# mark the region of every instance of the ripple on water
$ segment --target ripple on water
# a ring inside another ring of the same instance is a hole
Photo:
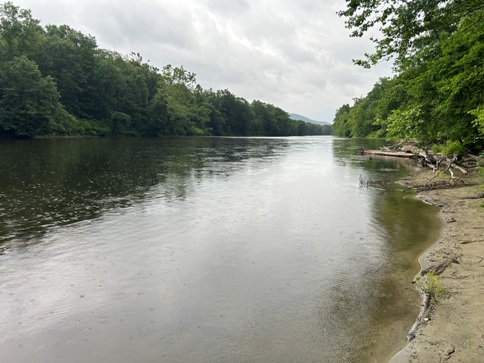
[[[396,335],[379,322],[378,299],[403,296],[395,287],[400,276],[388,268],[388,261],[394,261],[395,251],[404,246],[398,210],[389,208],[400,204],[398,199],[358,188],[358,175],[389,175],[399,167],[389,162],[353,158],[353,140],[281,138],[228,140],[218,139],[143,140],[142,145],[133,140],[100,140],[76,149],[74,155],[54,144],[53,162],[63,166],[62,172],[36,175],[35,163],[27,161],[10,166],[25,165],[35,181],[25,178],[11,188],[1,189],[0,206],[5,199],[15,201],[1,240],[10,239],[0,260],[0,337],[0,360],[7,361],[8,347],[21,347],[31,362],[41,354],[46,360],[56,360],[62,353],[87,355],[86,361],[148,361],[161,350],[169,361],[319,361],[326,357],[351,360],[355,352],[370,354],[382,336]],[[419,229],[420,235],[405,239],[421,242],[425,234]],[[386,275],[395,279],[385,282],[374,275]],[[408,214],[418,220],[420,215],[410,209]],[[376,233],[367,223],[381,226]],[[202,151],[190,143],[203,145]],[[411,260],[418,252],[408,253]]]

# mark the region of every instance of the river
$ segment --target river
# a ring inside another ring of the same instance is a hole
[[[380,140],[351,140],[328,137],[285,138],[42,139],[38,140],[0,140],[0,362],[383,362],[405,344],[405,335],[419,312],[419,300],[411,280],[419,268],[417,257],[439,237],[440,225],[437,208],[424,204],[391,183],[407,174],[411,164],[401,160],[359,156],[355,152],[360,146],[378,147]],[[361,187],[359,179],[382,180],[386,187]]]

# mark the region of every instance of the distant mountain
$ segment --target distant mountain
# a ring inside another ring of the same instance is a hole
[[[323,121],[319,121],[313,120],[301,115],[292,113],[289,113],[290,118],[294,120],[298,120],[315,124],[324,125],[331,125],[331,123]]]

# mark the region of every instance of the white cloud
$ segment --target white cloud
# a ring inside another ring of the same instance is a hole
[[[331,121],[337,108],[368,92],[379,77],[390,74],[390,65],[383,65],[371,70],[362,69],[352,64],[352,58],[358,58],[373,48],[367,40],[349,38],[349,31],[344,28],[344,22],[335,12],[345,6],[345,0],[322,1],[318,0],[141,0],[135,2],[128,0],[15,0],[15,5],[31,9],[34,17],[40,19],[42,24],[66,24],[85,33],[95,36],[100,47],[118,51],[123,54],[137,52],[152,64],[160,68],[165,64],[180,65],[197,74],[198,82],[205,88],[228,89],[235,94],[248,100],[257,99],[314,119]]]

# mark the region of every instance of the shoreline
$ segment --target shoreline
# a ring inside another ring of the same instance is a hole
[[[472,176],[463,178],[465,185],[446,189],[431,187],[417,193],[417,198],[427,203],[441,207],[440,214],[443,222],[441,236],[434,244],[419,257],[421,269],[420,273],[427,271],[436,271],[446,291],[444,297],[427,308],[424,295],[422,301],[422,308],[415,322],[407,335],[409,339],[407,345],[393,356],[389,363],[416,363],[439,362],[448,360],[466,362],[481,362],[484,354],[484,301],[480,290],[484,283],[484,186],[477,176]],[[418,187],[435,176],[431,170],[420,170],[401,180],[401,184],[407,187]],[[449,179],[445,175],[440,179]]]

